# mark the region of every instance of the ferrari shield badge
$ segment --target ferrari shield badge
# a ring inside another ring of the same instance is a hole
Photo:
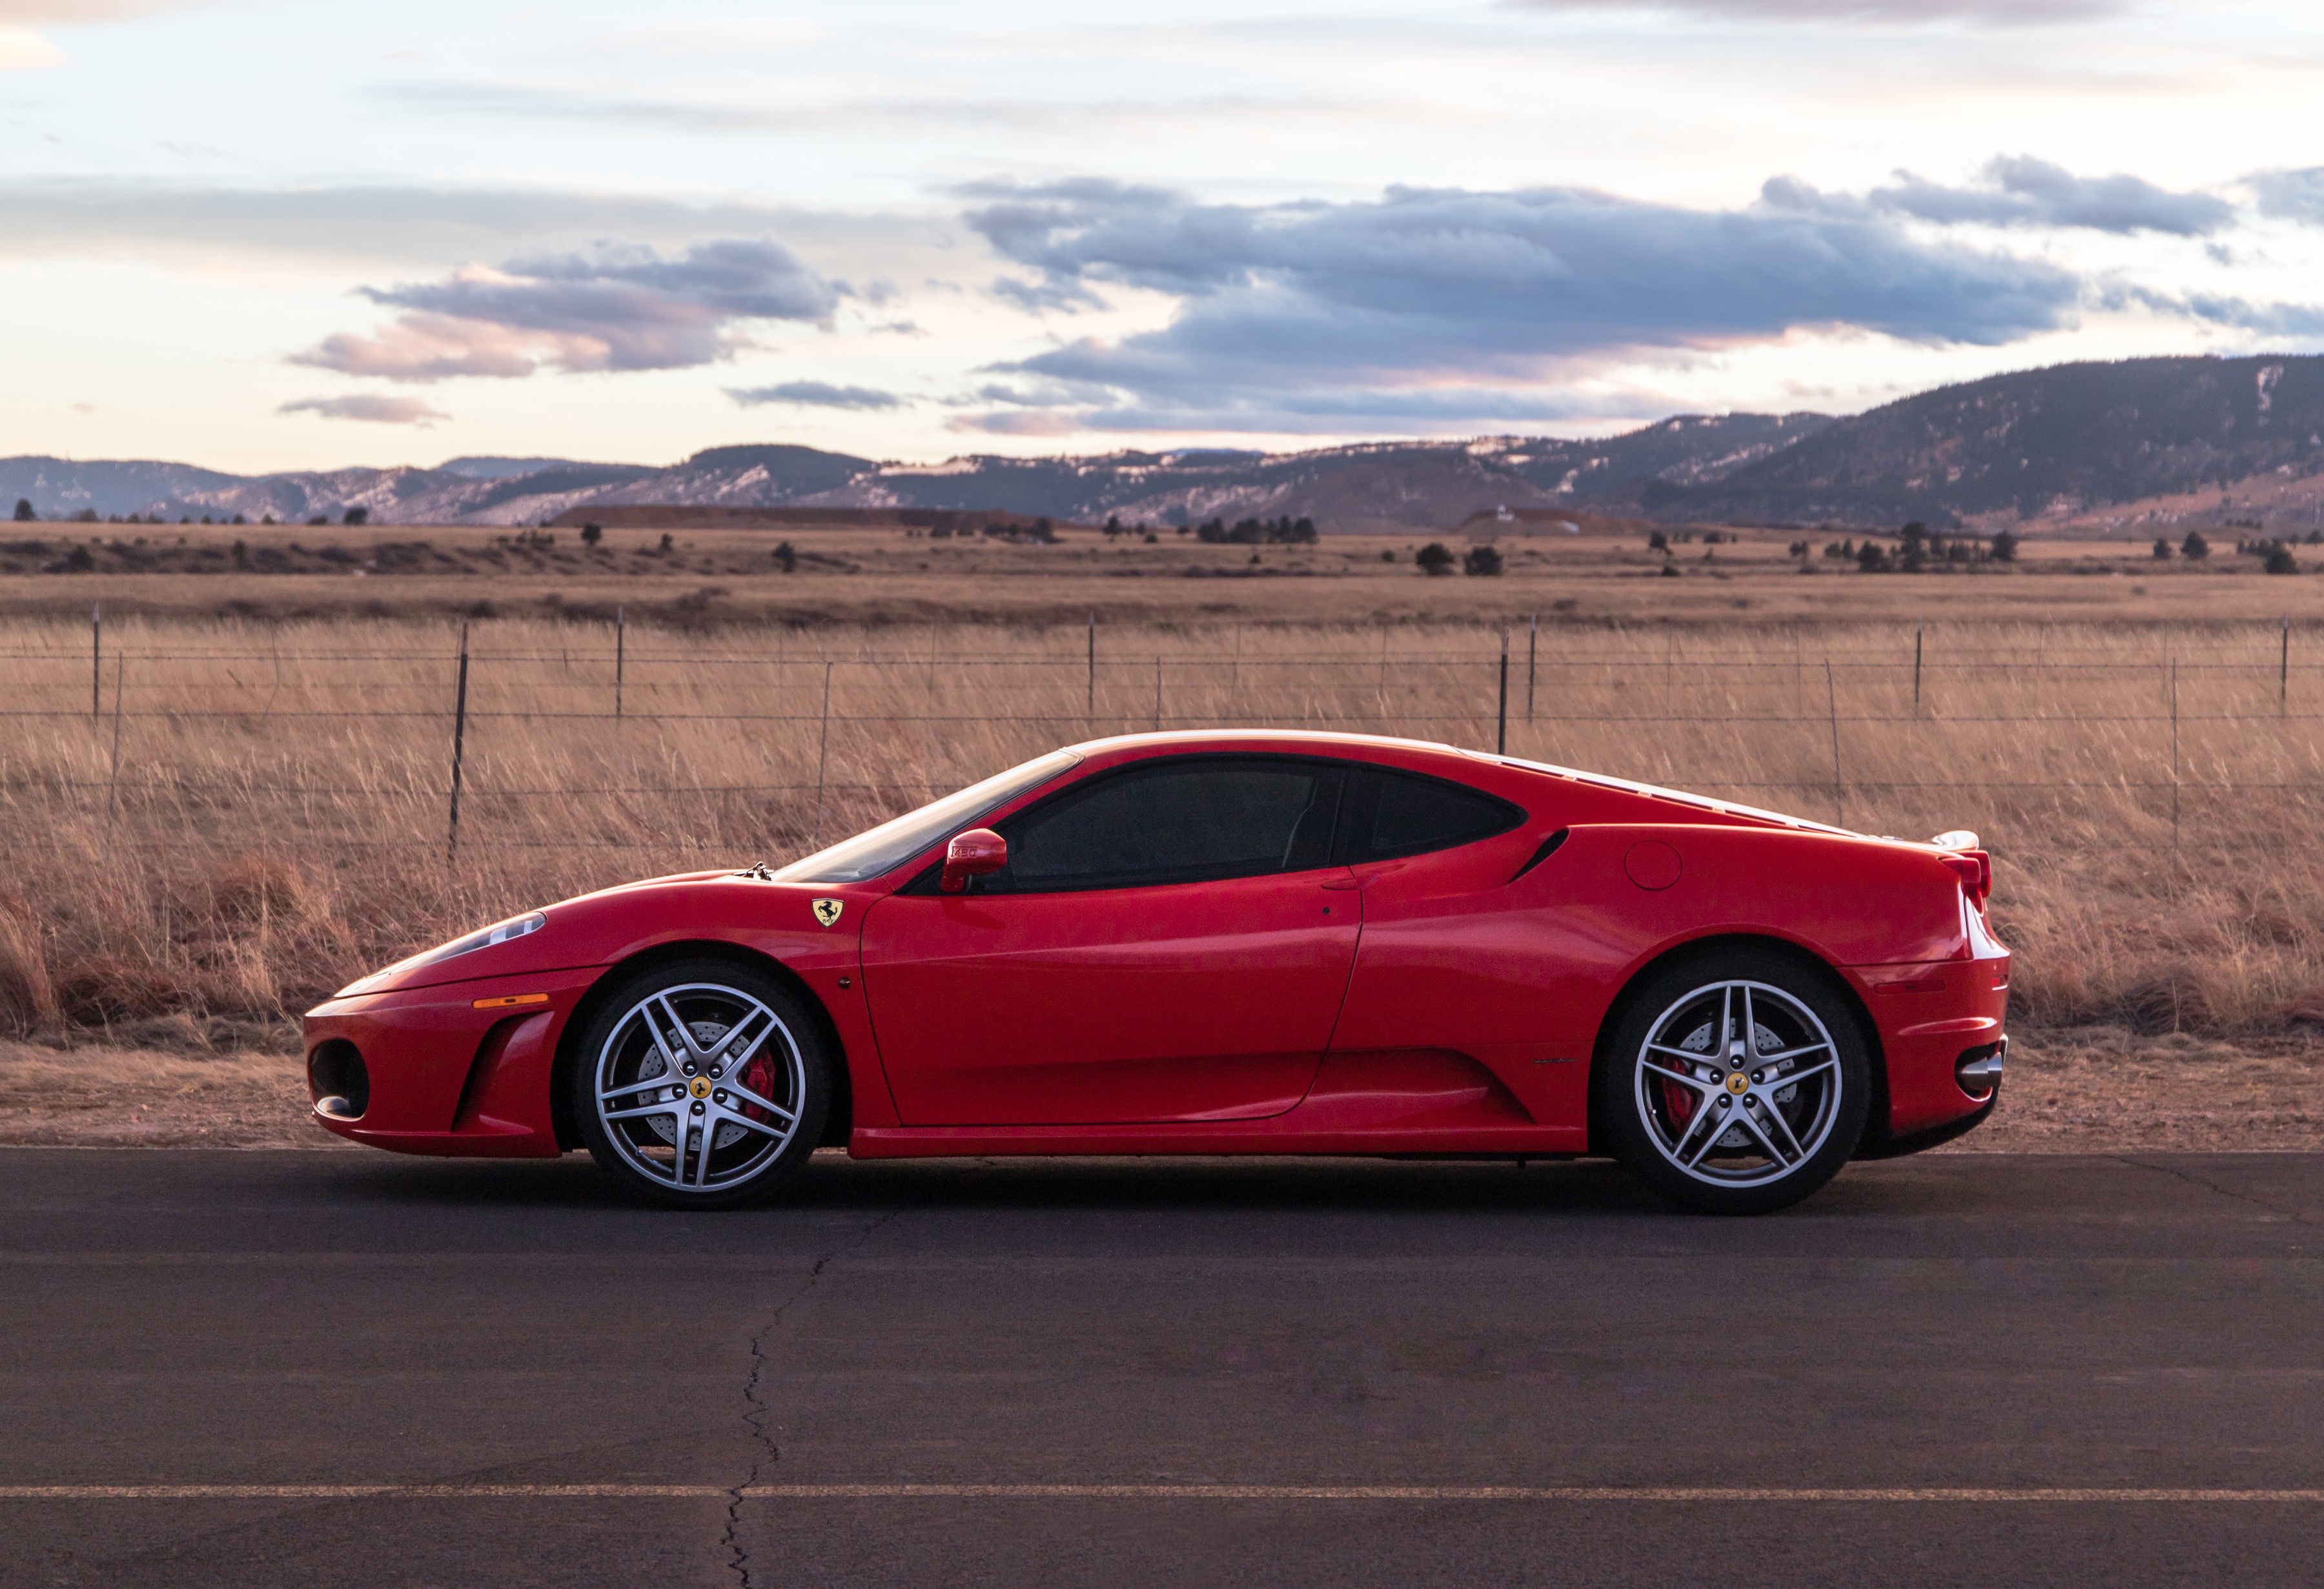
[[[833,925],[840,919],[844,907],[844,901],[834,898],[816,898],[812,901],[812,910],[819,923],[827,928]]]

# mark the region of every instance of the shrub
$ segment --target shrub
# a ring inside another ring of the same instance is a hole
[[[2020,537],[2008,530],[2001,530],[1993,535],[1990,544],[1991,555],[1994,561],[2006,564],[2015,562],[2020,545]]]
[[[2209,542],[2199,531],[2190,530],[2181,546],[2181,556],[2190,562],[2209,557],[2210,547]]]
[[[1430,542],[1416,554],[1416,562],[1425,574],[1434,576],[1450,574],[1458,560],[1452,553],[1441,543]]]
[[[791,544],[786,539],[774,548],[772,556],[786,574],[795,572],[798,560],[797,553]]]
[[[1667,536],[1662,530],[1656,530],[1650,533],[1647,541],[1648,549],[1661,551],[1668,549],[1669,543]]]
[[[1889,566],[1887,552],[1878,543],[1868,538],[1858,550],[1857,560],[1861,570],[1868,573],[1884,571]]]
[[[2288,546],[2281,542],[2270,544],[2264,553],[2264,569],[2269,574],[2294,574],[2300,572],[2296,558]]]
[[[603,537],[602,527],[593,522],[583,526],[581,532],[581,539],[584,545],[594,547],[601,542]]]
[[[2153,544],[2152,556],[2155,561],[2168,561],[2173,557],[2173,551],[2167,538],[2158,537]]]
[[[1489,545],[1481,545],[1471,548],[1463,558],[1462,566],[1464,574],[1481,576],[1499,575],[1504,570],[1504,560],[1497,548]]]
[[[14,506],[14,519],[17,522],[32,522],[36,520],[36,514],[29,500],[20,498]]]
[[[359,527],[367,524],[368,511],[366,508],[358,506],[347,509],[343,516],[342,524],[348,527]]]

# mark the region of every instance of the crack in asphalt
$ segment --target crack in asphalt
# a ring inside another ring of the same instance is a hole
[[[2313,1227],[2319,1222],[2303,1213],[2281,1208],[2260,1198],[2226,1187],[2177,1167],[2117,1154],[2113,1156],[2117,1162],[2164,1174],[2231,1199],[2246,1203],[2294,1224]]]
[[[770,1360],[764,1348],[767,1338],[779,1326],[787,1313],[816,1288],[826,1268],[842,1256],[859,1251],[872,1235],[901,1215],[901,1207],[890,1210],[865,1226],[850,1245],[818,1256],[801,1285],[780,1303],[753,1336],[750,1344],[751,1366],[743,1386],[744,1410],[742,1416],[757,1450],[746,1476],[729,1490],[725,1525],[721,1539],[742,1589],[753,1589],[749,1555],[740,1540],[741,1511],[748,1493],[780,1458],[779,1447],[768,1430],[767,1420],[771,1410],[760,1394],[760,1382]]]

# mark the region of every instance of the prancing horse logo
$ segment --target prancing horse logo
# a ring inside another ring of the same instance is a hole
[[[833,925],[839,920],[844,909],[844,901],[833,898],[816,898],[812,901],[812,910],[820,924],[827,928]]]

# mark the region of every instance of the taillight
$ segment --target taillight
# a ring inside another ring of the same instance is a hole
[[[1959,877],[1962,890],[1973,905],[1981,911],[1990,892],[1992,871],[1989,855],[1981,850],[1941,855],[1940,859]]]

